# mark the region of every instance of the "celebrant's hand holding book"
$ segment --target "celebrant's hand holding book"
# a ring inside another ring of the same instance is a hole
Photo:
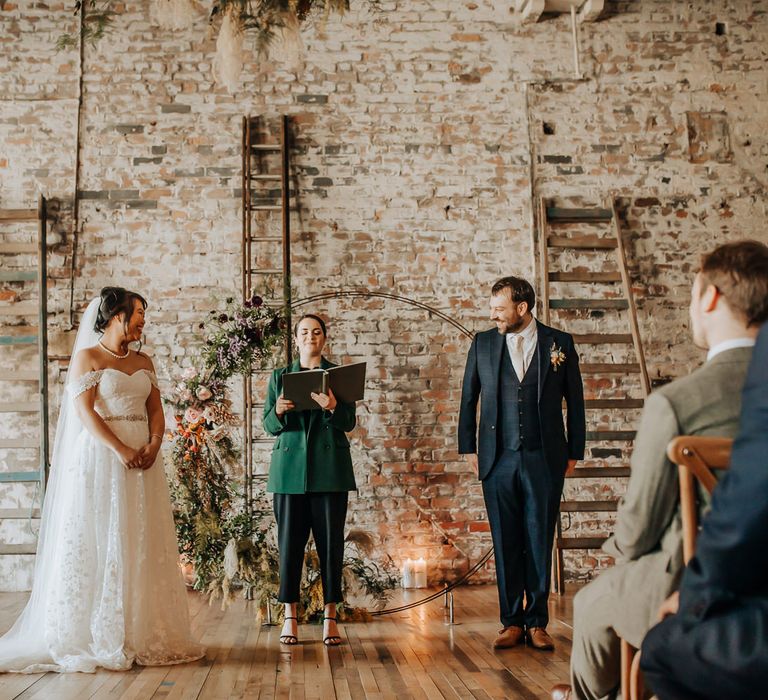
[[[310,395],[313,400],[324,410],[333,411],[337,405],[337,401],[331,388],[329,386],[326,393],[318,393],[312,392]]]
[[[286,373],[283,377],[283,397],[277,400],[292,404],[292,408],[298,410],[310,410],[320,408],[332,411],[337,402],[351,403],[364,398],[366,363],[362,362],[325,369],[317,369]]]
[[[285,399],[282,394],[276,401],[275,412],[278,417],[281,417],[287,412],[294,409],[294,405],[292,401]]]

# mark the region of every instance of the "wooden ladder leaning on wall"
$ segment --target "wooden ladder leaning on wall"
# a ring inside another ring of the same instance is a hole
[[[4,465],[0,475],[0,498],[18,503],[28,500],[29,504],[22,507],[0,509],[0,519],[35,520],[40,519],[40,508],[35,506],[35,499],[42,505],[48,472],[49,445],[48,422],[47,291],[46,238],[47,234],[47,201],[41,196],[37,209],[0,209],[0,225],[4,231],[0,243],[0,283],[14,286],[7,289],[9,301],[0,304],[0,346],[11,352],[7,356],[13,364],[0,370],[0,384],[2,388],[0,440],[0,464]],[[36,543],[24,544],[0,544],[0,555],[35,555]],[[30,437],[14,434],[26,421],[24,415],[37,414],[36,436]],[[36,348],[36,362],[34,366],[25,366],[25,348]],[[38,494],[19,493],[16,485],[33,484]],[[33,222],[37,224],[36,241],[23,227]],[[35,386],[34,395],[23,389],[30,384]],[[6,493],[9,485],[17,493]],[[30,319],[36,319],[37,326],[30,324]],[[22,299],[29,296],[37,301]],[[35,257],[34,265],[28,262]],[[35,469],[28,468],[33,462]],[[34,451],[37,456],[29,458]]]
[[[290,154],[291,141],[290,120],[287,115],[280,116],[276,133],[270,133],[266,117],[243,116],[242,129],[242,294],[244,302],[255,294],[262,295],[272,289],[274,296],[264,301],[273,308],[281,308],[289,328],[291,323],[290,220]],[[254,467],[256,461],[255,450],[269,448],[275,440],[261,429],[261,413],[268,375],[264,370],[254,370],[253,374],[244,378],[243,395],[245,489],[246,511],[251,514],[253,507],[253,485],[255,480],[267,478],[265,474],[255,474]],[[285,348],[286,365],[292,361],[291,338],[289,332]]]
[[[608,310],[627,313],[628,333],[597,333],[573,334],[580,357],[582,375],[627,377],[639,375],[643,397],[631,396],[628,389],[622,398],[602,398],[586,397],[588,443],[621,443],[631,445],[635,435],[635,430],[605,430],[595,426],[589,412],[596,409],[618,414],[622,411],[641,408],[651,388],[641,341],[618,215],[613,200],[602,208],[565,208],[549,207],[541,197],[538,201],[538,214],[540,225],[539,256],[543,321],[549,325],[552,310],[583,310],[597,312]],[[562,514],[616,512],[617,500],[562,500],[553,553],[553,587],[561,595],[564,591],[564,549],[599,549],[607,536],[563,537]],[[562,253],[584,253],[615,252],[615,266],[611,269],[550,270],[550,255],[553,250]],[[553,298],[550,286],[563,283],[621,285],[622,296],[578,298]],[[577,468],[569,479],[625,478],[629,476],[629,465],[619,466],[588,466]],[[632,346],[635,361],[611,362],[589,360],[599,350],[614,345]],[[572,225],[596,229],[598,233],[566,235]],[[600,448],[592,447],[588,457],[598,458]],[[626,458],[630,450],[613,449]]]

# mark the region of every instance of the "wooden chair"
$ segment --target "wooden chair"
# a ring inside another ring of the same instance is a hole
[[[680,436],[673,439],[667,447],[667,454],[670,460],[678,466],[679,488],[683,535],[683,556],[686,566],[694,554],[695,542],[699,527],[699,511],[695,480],[699,481],[708,494],[712,494],[717,483],[713,469],[726,470],[729,465],[733,440],[728,438],[692,436]],[[621,681],[622,697],[628,700],[643,700],[644,688],[640,666],[640,652],[621,638]]]
[[[680,436],[671,441],[667,449],[667,454],[671,461],[678,465],[683,536],[683,555],[686,566],[693,556],[699,525],[699,511],[696,497],[695,480],[696,478],[711,497],[717,482],[717,478],[711,469],[726,470],[729,466],[733,440],[728,438],[689,436]]]

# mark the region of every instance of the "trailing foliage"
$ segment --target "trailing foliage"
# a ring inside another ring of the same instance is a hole
[[[84,43],[96,44],[104,35],[112,24],[115,14],[110,8],[112,0],[77,0],[74,5],[73,12],[76,15],[84,14],[80,33]],[[57,49],[62,50],[78,46],[78,34],[62,34],[57,41]]]

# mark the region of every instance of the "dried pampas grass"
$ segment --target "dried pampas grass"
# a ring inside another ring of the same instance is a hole
[[[226,546],[223,559],[223,568],[226,577],[231,580],[237,576],[239,567],[237,541],[233,538],[231,538]]]
[[[224,16],[216,44],[216,55],[213,62],[213,72],[216,82],[225,86],[230,93],[235,92],[240,84],[240,77],[243,66],[242,50],[243,42],[243,31],[234,12],[228,11]]]
[[[154,0],[151,7],[151,12],[153,21],[162,28],[167,29],[179,30],[192,27],[198,20],[201,14],[201,9],[195,0]]]
[[[282,26],[279,33],[279,40],[267,49],[270,57],[277,63],[282,63],[287,70],[298,74],[304,70],[304,45],[300,31],[300,23],[295,13],[289,12],[284,14]]]

